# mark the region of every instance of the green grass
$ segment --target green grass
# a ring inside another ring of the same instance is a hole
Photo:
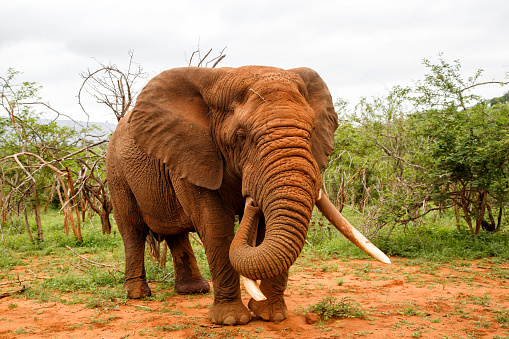
[[[338,300],[334,297],[324,297],[323,300],[316,304],[309,307],[307,312],[312,312],[317,314],[321,316],[324,320],[335,318],[365,318],[367,312],[363,310],[359,303],[350,297],[345,297]]]
[[[78,243],[72,234],[66,235],[63,230],[63,216],[53,210],[43,215],[44,242],[30,242],[24,226],[16,226],[21,232],[8,225],[2,226],[3,241],[0,245],[0,281],[17,281],[20,275],[29,280],[26,291],[20,296],[47,302],[61,302],[69,304],[83,303],[86,307],[107,309],[126,302],[126,293],[122,287],[124,280],[124,249],[122,241],[115,224],[111,235],[103,235],[98,217],[82,223],[83,242]],[[405,264],[421,266],[421,273],[435,275],[442,262],[450,262],[452,270],[467,271],[471,268],[466,264],[456,264],[455,260],[489,259],[492,268],[484,274],[495,279],[509,280],[509,272],[500,266],[509,260],[509,236],[505,230],[495,233],[482,233],[479,237],[457,229],[450,215],[439,219],[428,218],[420,227],[395,228],[390,236],[383,230],[372,241],[388,255],[406,257]],[[316,213],[310,226],[307,239],[312,246],[305,245],[302,256],[292,270],[298,270],[304,266],[312,266],[323,272],[338,272],[339,266],[322,263],[316,259],[336,259],[345,260],[369,257],[348,241],[321,216]],[[146,272],[149,282],[161,281],[173,268],[169,252],[166,268],[162,269],[146,257]],[[174,276],[170,276],[163,282],[154,283],[152,299],[163,300],[173,295]],[[205,278],[211,280],[204,249],[191,239],[200,269]],[[377,279],[369,263],[353,272],[362,279]],[[96,266],[83,260],[66,247],[71,247],[75,252],[93,261],[115,266],[111,267]],[[486,296],[481,299],[471,299],[471,303],[489,303],[490,299]],[[354,225],[357,221],[355,215],[349,215],[346,211],[345,216],[351,220]],[[498,317],[503,324],[508,317],[505,313]],[[36,228],[31,216],[32,234],[36,235]],[[336,306],[329,300],[329,306],[323,304],[324,308]],[[336,283],[340,286],[344,284],[341,277]],[[18,274],[10,273],[16,266]]]
[[[464,226],[459,232],[456,227],[454,218],[449,214],[444,214],[441,218],[430,216],[425,218],[421,226],[414,225],[405,227],[397,226],[392,229],[388,226],[380,230],[375,237],[370,240],[387,255],[411,258],[417,258],[432,262],[449,262],[460,259],[471,260],[491,257],[505,261],[509,261],[509,233],[506,227],[498,232],[489,233],[482,231],[480,235],[470,234]],[[324,258],[340,258],[358,259],[369,258],[366,254],[346,240],[319,212],[315,212],[311,221],[307,239],[312,246],[306,245],[304,250]],[[362,222],[357,215],[347,210],[343,214],[356,227],[363,233],[358,225]]]
[[[20,297],[25,297],[43,302],[59,302],[67,304],[83,304],[88,308],[112,309],[127,301],[126,291],[123,289],[124,277],[124,249],[122,240],[114,221],[111,235],[103,235],[98,216],[82,223],[83,242],[78,242],[71,230],[67,236],[63,230],[63,217],[55,210],[50,210],[42,216],[42,222],[44,234],[44,241],[30,242],[24,225],[17,225],[17,229],[8,225],[2,227],[3,241],[0,245],[0,280],[16,281],[21,274],[23,280],[28,281],[27,288]],[[158,281],[154,284],[152,300],[163,300],[173,294],[174,275],[165,276],[174,269],[169,251],[166,268],[161,268],[150,260],[146,251],[145,265],[148,282]],[[202,274],[207,279],[211,279],[203,247],[191,240]],[[72,248],[77,254],[97,263],[110,265],[113,267],[96,265],[82,259],[66,247]],[[32,216],[30,219],[32,235],[37,235],[36,226]],[[23,273],[9,273],[14,268]]]

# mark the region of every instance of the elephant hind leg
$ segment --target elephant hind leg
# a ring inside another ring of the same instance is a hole
[[[177,235],[167,236],[166,239],[172,255],[175,271],[175,291],[179,294],[207,293],[210,289],[209,283],[204,279],[199,271],[197,263],[187,233]]]

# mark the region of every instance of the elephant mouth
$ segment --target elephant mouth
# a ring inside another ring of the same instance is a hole
[[[383,263],[390,264],[391,262],[389,258],[365,237],[346,220],[330,201],[323,191],[320,190],[318,198],[314,203],[321,212],[331,223],[338,230],[351,242],[369,255]],[[248,224],[250,229],[244,231],[244,241],[250,246],[254,247],[264,239],[257,239],[262,233],[258,231],[260,217],[263,215],[261,210],[257,207],[253,199],[248,196],[245,203],[245,215],[248,219],[244,225]],[[242,275],[242,280],[247,291],[254,300],[260,301],[266,299],[259,287],[259,283]]]

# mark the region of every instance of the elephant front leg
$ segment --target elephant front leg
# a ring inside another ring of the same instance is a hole
[[[202,237],[205,247],[213,282],[214,299],[214,303],[209,312],[208,318],[215,324],[226,325],[247,324],[251,319],[251,313],[241,301],[240,282],[239,276],[230,263],[229,258],[229,249],[233,235],[233,224],[232,231],[227,234],[220,235],[219,233],[211,234],[218,231],[213,228],[209,229],[209,234]]]
[[[250,300],[248,306],[251,311],[257,316],[266,321],[281,321],[287,318],[288,315],[286,306],[283,295],[287,285],[288,277],[288,270],[280,275],[271,279],[261,280],[260,289],[267,298],[265,301],[257,301],[253,299]]]
[[[195,258],[191,244],[190,245],[188,234],[180,234],[182,235],[167,236],[166,239],[172,255],[175,272],[175,291],[180,294],[207,293],[210,289],[209,283],[203,278],[199,271],[196,259]]]

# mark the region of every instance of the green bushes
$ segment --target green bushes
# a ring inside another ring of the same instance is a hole
[[[406,226],[415,222],[421,222],[423,216],[434,211],[454,210],[457,225],[463,225],[472,233],[480,234],[483,228],[488,231],[498,231],[508,223],[504,211],[508,208],[509,185],[509,104],[496,100],[493,107],[487,101],[471,92],[484,82],[480,80],[482,69],[466,79],[462,75],[459,60],[449,64],[440,56],[436,65],[425,59],[424,64],[429,73],[410,88],[394,87],[386,96],[374,98],[363,98],[350,112],[342,100],[337,105],[340,116],[340,124],[335,137],[335,150],[323,175],[326,191],[337,204],[340,210],[348,205],[355,208],[363,217],[361,223],[369,234],[375,234],[384,228],[391,228],[395,225]]]

